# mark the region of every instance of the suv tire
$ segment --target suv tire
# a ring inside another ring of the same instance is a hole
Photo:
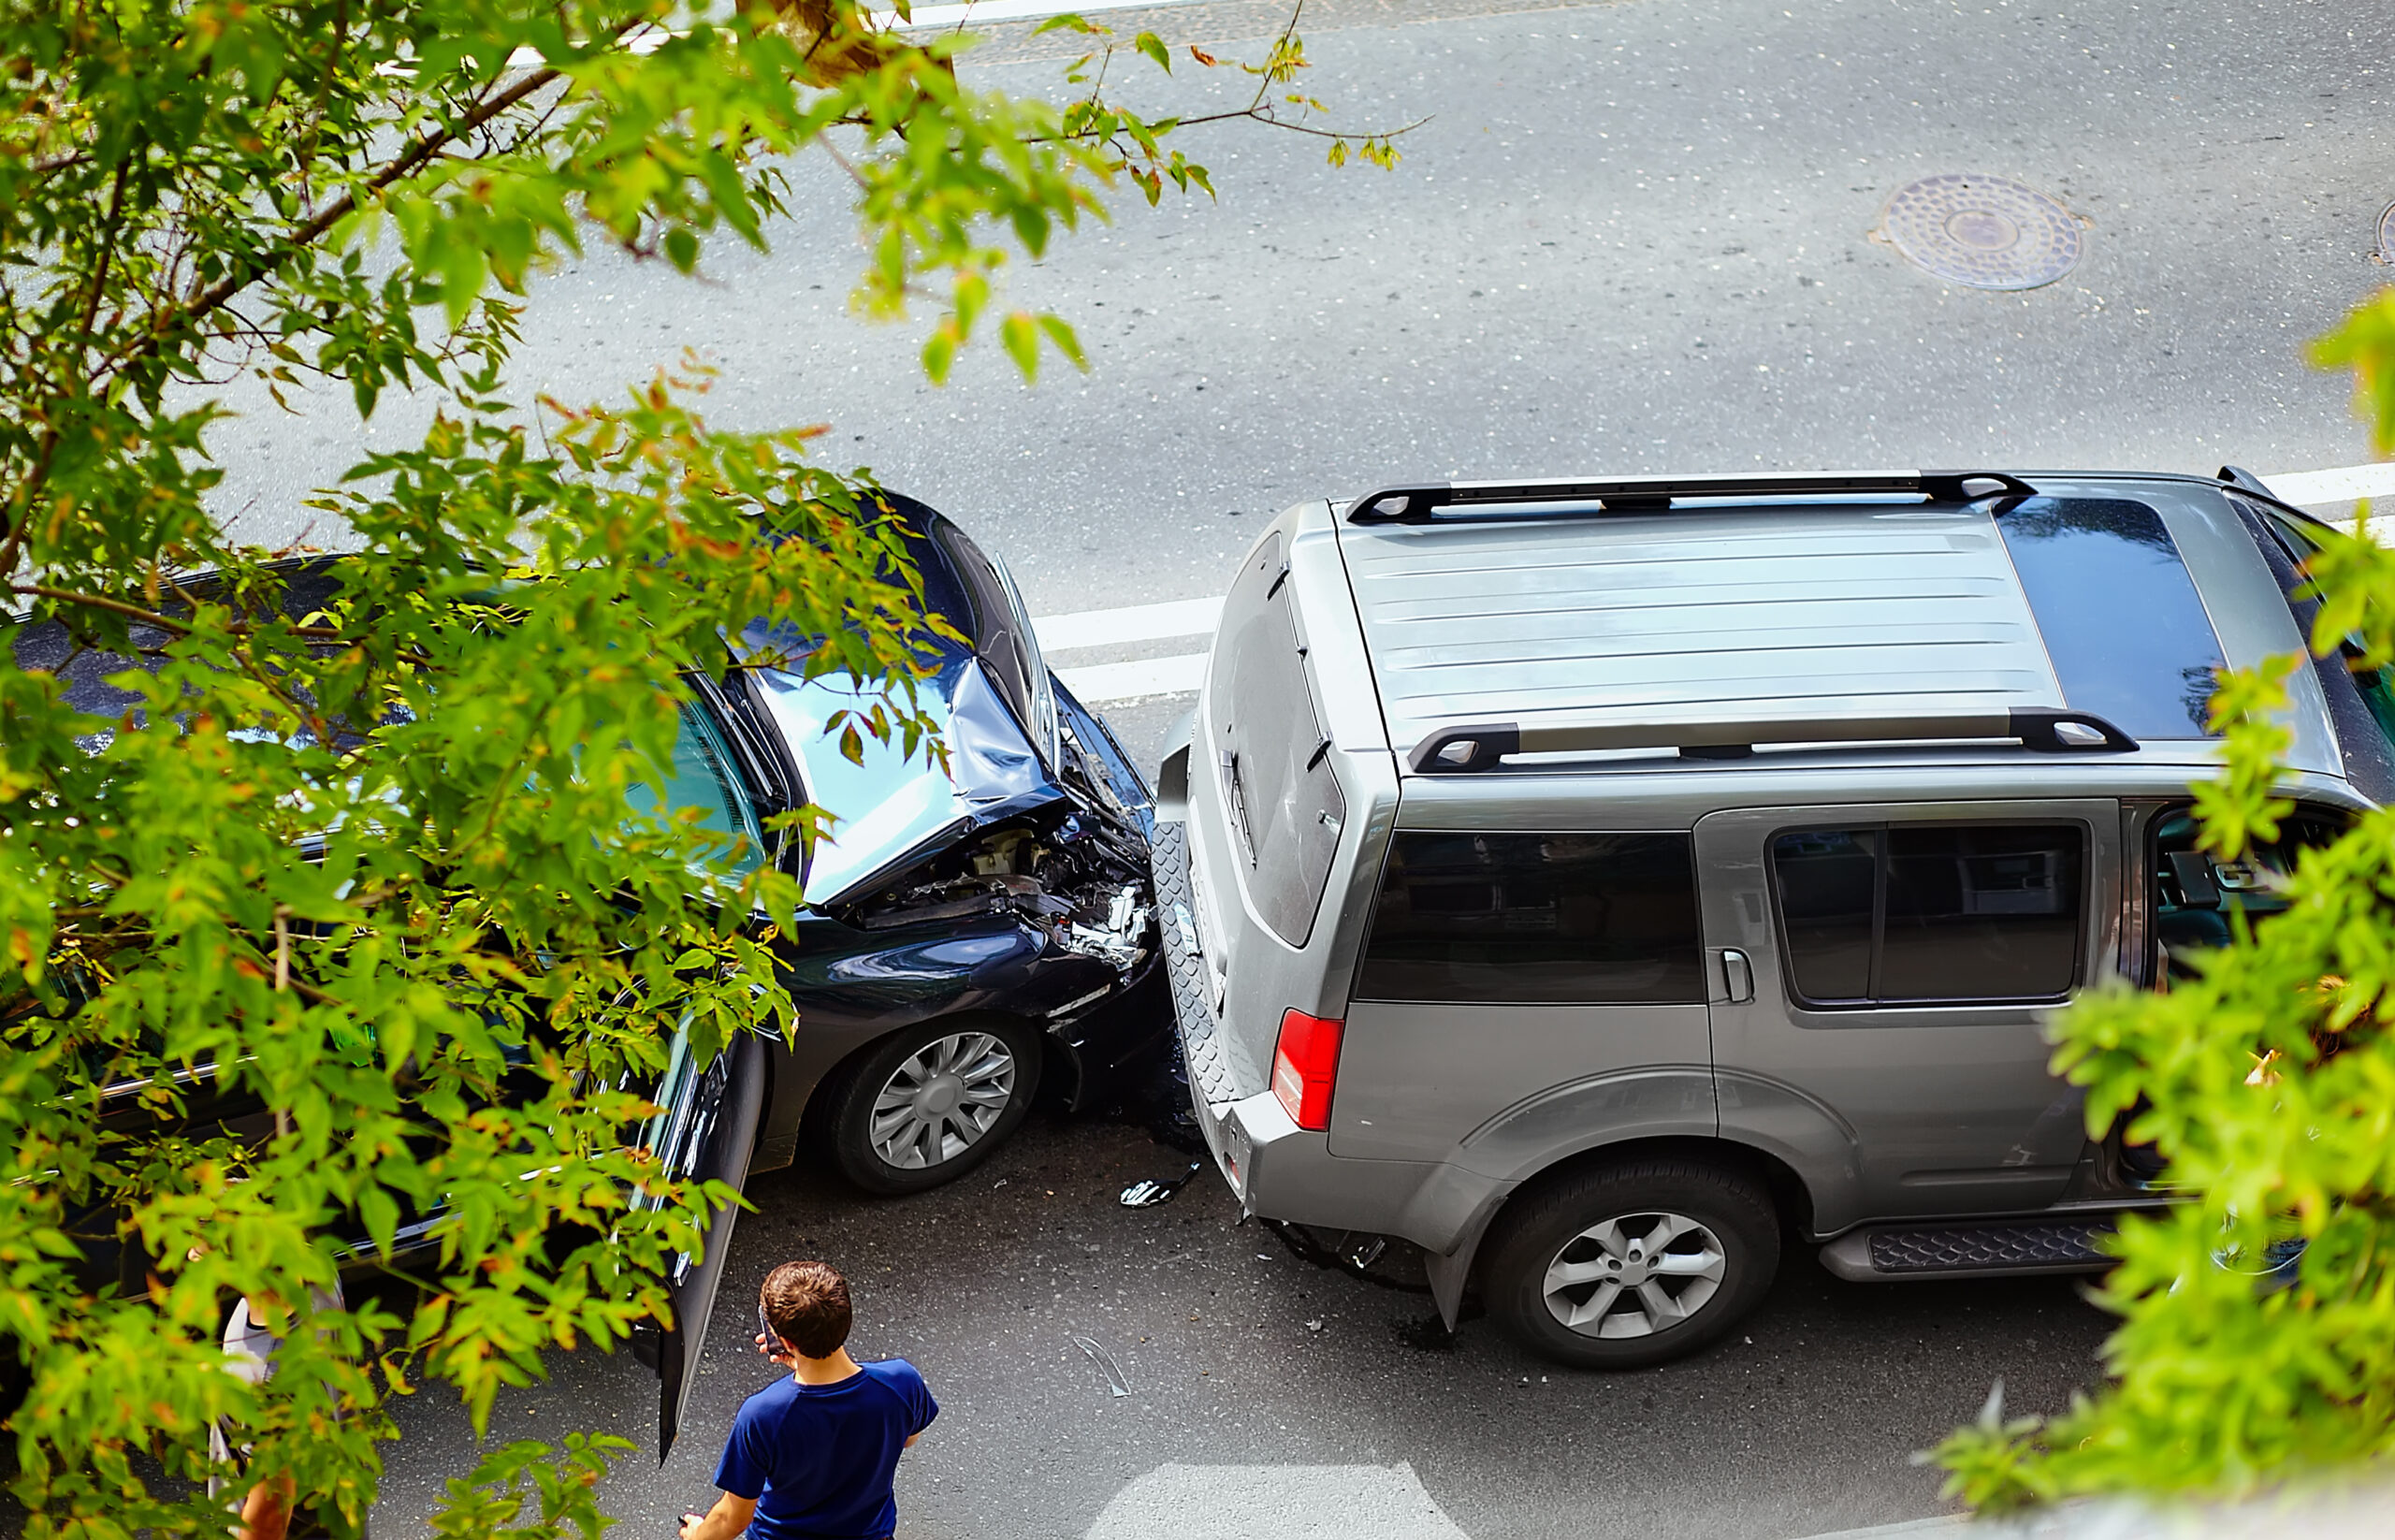
[[[1042,1045],[1038,1031],[1006,1018],[949,1016],[894,1034],[841,1072],[828,1090],[822,1140],[834,1164],[850,1182],[871,1193],[893,1196],[923,1191],[959,1177],[979,1164],[1024,1120],[1038,1087]]]
[[[1621,1370],[1658,1364],[1693,1352],[1720,1339],[1761,1300],[1778,1269],[1780,1229],[1771,1200],[1759,1184],[1731,1170],[1691,1159],[1647,1158],[1583,1170],[1544,1186],[1507,1210],[1486,1255],[1482,1287],[1489,1315],[1510,1339],[1546,1358],[1575,1367]]]

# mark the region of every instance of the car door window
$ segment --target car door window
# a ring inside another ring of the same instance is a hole
[[[1772,873],[1792,992],[1807,1005],[1834,1009],[1901,1004],[2022,1002],[2061,998],[2081,981],[2086,879],[2086,832],[2076,824],[1902,825],[1782,832],[1771,840]]]
[[[765,843],[752,801],[740,780],[728,748],[713,722],[697,707],[683,706],[671,762],[661,787],[640,783],[629,788],[625,800],[634,810],[663,818],[694,808],[700,827],[719,839],[707,864],[711,870],[734,878],[744,877],[761,864]]]
[[[1683,834],[1401,832],[1394,835],[1355,994],[1357,998],[1397,1001],[1547,1004],[1694,1004],[1704,1000],[1691,835]]]
[[[2286,909],[2285,885],[2304,850],[2328,846],[2343,832],[2346,821],[2333,810],[2309,806],[2282,821],[2278,839],[2257,844],[2242,860],[2223,861],[2197,847],[2201,829],[2191,809],[2183,806],[2160,814],[2154,824],[2152,875],[2153,935],[2158,954],[2155,976],[2166,989],[2171,978],[2188,976],[2197,954],[2228,944],[2240,915],[2249,923]]]

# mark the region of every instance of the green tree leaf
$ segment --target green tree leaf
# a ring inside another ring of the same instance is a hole
[[[927,644],[943,635],[869,472],[834,473],[811,458],[820,429],[723,430],[696,411],[708,375],[691,359],[596,402],[520,396],[510,366],[543,275],[600,240],[671,280],[721,230],[760,250],[809,188],[787,170],[809,148],[837,154],[861,242],[856,310],[919,327],[924,372],[941,383],[994,304],[1006,266],[1104,216],[1125,172],[1144,196],[1212,184],[1174,146],[1183,119],[1142,117],[1067,65],[1063,106],[961,83],[953,32],[897,33],[857,6],[754,7],[619,0],[0,0],[0,573],[10,614],[112,681],[96,696],[0,650],[0,1334],[36,1386],[12,1421],[32,1534],[222,1533],[225,1515],[206,1497],[211,1424],[341,1526],[362,1522],[396,1428],[386,1399],[438,1385],[485,1427],[501,1390],[539,1379],[554,1349],[613,1350],[671,1308],[663,1280],[733,1193],[669,1172],[653,1148],[654,1094],[677,1040],[703,1060],[743,1031],[794,1032],[795,1007],[752,914],[789,916],[802,896],[786,870],[726,870],[722,837],[659,800],[696,678],[750,665],[851,675],[875,687],[831,731],[852,760],[868,736],[939,762],[945,752],[914,691]],[[432,419],[303,499],[341,561],[245,545],[219,516],[220,382],[247,370],[277,400],[343,388],[362,417],[399,391]],[[577,1433],[559,1446],[497,1442],[450,1484],[435,1533],[543,1537],[603,1528],[594,1487],[625,1445]],[[222,1301],[238,1296],[278,1321],[278,1373],[259,1386],[224,1373]],[[334,1295],[346,1244],[370,1242],[378,1263],[421,1224],[407,1304]],[[997,341],[1028,378],[1045,344],[1088,367],[1062,318],[1007,312]],[[803,656],[727,653],[758,628],[814,639]],[[1286,30],[1254,70],[1280,90],[1305,61]],[[772,835],[817,838],[839,808],[778,817]],[[129,1284],[99,1258],[149,1257]],[[1159,40],[1133,47],[1170,73]]]
[[[1001,324],[1001,336],[1005,349],[1027,382],[1037,379],[1039,331],[1033,317],[1018,312],[1008,315]]]
[[[2055,1068],[2086,1088],[2088,1129],[2100,1138],[2125,1117],[2124,1136],[2165,1156],[2173,1208],[2124,1219],[2113,1244],[2119,1259],[2096,1296],[2121,1321],[2105,1348],[2107,1383],[2052,1419],[1987,1420],[1952,1434],[1927,1456],[1947,1471],[1946,1492],[1987,1511],[2092,1493],[2232,1494],[2342,1467],[2366,1468],[2395,1454],[2395,1378],[2387,1344],[2395,1339],[2395,809],[2355,812],[2341,835],[2304,846],[2258,922],[2235,909],[2228,942],[2165,978],[2168,991],[2096,990],[2057,1016]],[[2220,679],[2209,719],[2220,735],[2219,774],[2192,789],[2203,849],[2232,864],[2287,835],[2302,783],[2286,763],[2294,738],[2281,719],[2301,659],[2280,658]],[[2324,656],[2348,655],[2366,687],[2382,692],[2395,647],[2395,559],[2367,537],[2312,527],[2306,574],[2322,606],[2310,644]],[[2381,457],[2395,450],[2395,289],[2365,302],[2312,350],[2316,362],[2354,372],[2357,402]]]

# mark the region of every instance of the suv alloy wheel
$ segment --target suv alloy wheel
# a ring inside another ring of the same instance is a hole
[[[1760,1301],[1777,1270],[1780,1230],[1768,1196],[1755,1183],[1732,1171],[1690,1159],[1649,1158],[1582,1170],[1533,1193],[1505,1213],[1484,1264],[1483,1290],[1490,1315],[1509,1337],[1546,1358],[1578,1367],[1629,1370],[1676,1358],[1715,1342]]]

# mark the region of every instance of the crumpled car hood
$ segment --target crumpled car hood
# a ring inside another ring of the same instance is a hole
[[[940,660],[939,672],[918,684],[920,706],[936,723],[950,758],[946,774],[921,748],[909,758],[896,740],[884,744],[864,734],[862,763],[849,762],[824,725],[840,710],[867,711],[880,696],[844,673],[809,680],[791,673],[763,669],[755,676],[761,696],[801,770],[808,800],[834,816],[831,837],[817,841],[805,879],[805,898],[811,908],[839,904],[929,848],[947,843],[969,830],[1065,797],[976,657],[952,651]]]

